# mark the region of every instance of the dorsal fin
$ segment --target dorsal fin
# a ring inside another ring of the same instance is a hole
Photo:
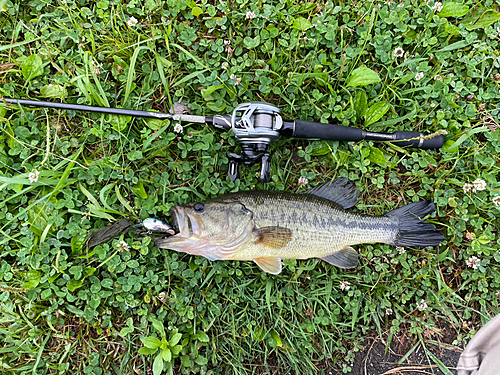
[[[264,227],[254,230],[254,233],[258,238],[255,244],[259,244],[263,246],[275,249],[278,249],[286,246],[292,237],[292,232],[290,229],[278,226],[270,226],[268,227]]]
[[[328,182],[318,185],[304,193],[303,194],[315,195],[329,200],[339,205],[344,209],[350,208],[356,204],[359,195],[359,191],[355,185],[349,179],[342,177],[335,179],[332,183]]]

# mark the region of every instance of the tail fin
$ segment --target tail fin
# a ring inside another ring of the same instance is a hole
[[[420,201],[401,207],[386,214],[387,216],[399,219],[399,231],[396,240],[390,245],[401,246],[417,247],[434,246],[439,244],[445,240],[442,232],[429,223],[422,221],[423,218],[434,211],[435,207],[433,202],[429,201]]]

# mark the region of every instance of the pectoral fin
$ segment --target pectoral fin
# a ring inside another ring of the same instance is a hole
[[[332,254],[328,255],[324,257],[320,257],[322,260],[341,268],[348,269],[357,267],[358,263],[358,254],[351,246],[347,246],[342,249]]]
[[[268,226],[270,227],[265,227],[254,230],[254,233],[257,237],[257,241],[254,243],[274,249],[278,249],[286,246],[292,237],[292,231],[287,228],[276,226]]]
[[[273,274],[278,274],[280,273],[282,269],[282,265],[281,260],[279,257],[262,257],[254,259],[253,260],[260,268],[266,272]]]

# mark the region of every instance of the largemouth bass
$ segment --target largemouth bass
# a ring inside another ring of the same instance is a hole
[[[319,185],[303,194],[266,191],[248,191],[229,194],[206,201],[171,208],[172,224],[179,234],[154,241],[158,247],[206,257],[210,260],[252,260],[264,271],[278,275],[282,269],[282,259],[299,259],[318,258],[341,268],[355,268],[358,264],[358,254],[351,246],[367,243],[382,243],[398,246],[420,247],[438,245],[445,239],[439,229],[421,220],[434,211],[434,204],[429,201],[421,201],[404,206],[379,217],[364,216],[345,211],[356,204],[359,192],[352,182],[344,178],[337,178],[333,182]]]

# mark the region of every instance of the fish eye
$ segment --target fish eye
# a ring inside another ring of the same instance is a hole
[[[204,210],[204,205],[201,203],[196,203],[194,206],[194,210],[198,212],[203,212]]]
[[[153,223],[156,223],[158,221],[155,219],[153,219]]]

